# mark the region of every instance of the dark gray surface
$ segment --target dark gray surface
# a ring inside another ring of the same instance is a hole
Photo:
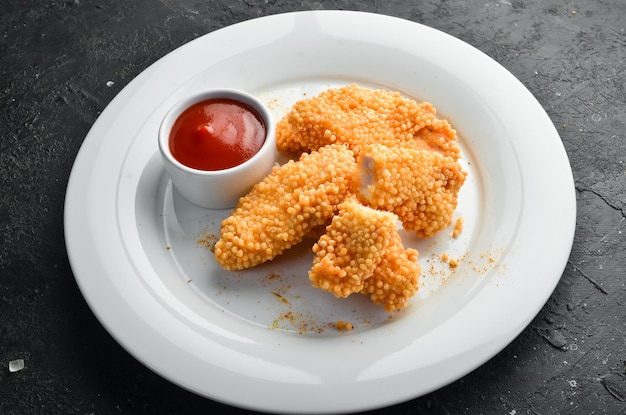
[[[78,150],[93,121],[121,89],[151,63],[186,42],[211,31],[250,18],[287,11],[321,9],[362,10],[401,17],[432,26],[460,38],[493,57],[521,80],[540,101],[557,127],[570,158],[577,189],[578,222],[573,249],[562,280],[541,312],[516,340],[486,364],[451,385],[430,394],[374,413],[468,413],[477,414],[626,413],[626,220],[626,164],[626,2],[619,0],[588,2],[556,1],[461,1],[370,2],[360,1],[206,1],[195,0],[127,1],[1,1],[0,6],[0,278],[0,414],[106,414],[115,413],[180,414],[216,411],[233,414],[239,410],[198,397],[160,378],[128,355],[100,325],[79,293],[67,260],[63,236],[63,202],[69,173]],[[12,374],[8,370],[8,362],[24,358],[26,369]]]

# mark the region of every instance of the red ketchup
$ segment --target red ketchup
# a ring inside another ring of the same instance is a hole
[[[205,100],[191,106],[182,113],[173,124],[170,134],[169,141],[170,150],[174,158],[184,165],[198,170],[213,171],[227,169],[242,164],[256,154],[262,146],[266,137],[266,126],[258,113],[248,105],[234,100],[218,98]]]

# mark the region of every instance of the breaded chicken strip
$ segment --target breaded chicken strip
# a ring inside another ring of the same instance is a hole
[[[352,177],[357,169],[353,153],[345,145],[330,145],[310,154],[303,154],[298,161],[291,161],[281,166],[274,167],[270,175],[253,187],[249,194],[241,198],[230,216],[223,221],[221,226],[220,237],[215,246],[215,259],[227,270],[238,270],[252,267],[272,259],[299,242],[315,228],[328,222],[335,214],[339,205],[350,192]]]
[[[379,211],[362,205],[353,197],[343,202],[339,207],[339,213],[328,227],[327,231],[313,247],[315,255],[313,265],[309,275],[312,285],[332,293],[337,297],[346,297],[353,293],[358,292],[367,295],[377,304],[383,304],[387,311],[393,311],[405,307],[409,298],[417,291],[421,269],[418,262],[418,253],[413,249],[404,249],[401,239],[397,231],[397,216],[389,212]]]
[[[396,213],[406,231],[415,231],[419,237],[429,237],[448,226],[451,222],[453,213],[456,208],[458,195],[467,175],[458,162],[437,152],[399,147],[395,148],[375,144],[365,146],[358,158],[359,174],[355,175],[355,191],[359,200],[370,207]]]
[[[299,101],[292,107],[291,111],[278,122],[276,128],[277,146],[279,150],[294,154],[315,150],[325,145],[333,143],[346,143],[358,156],[362,147],[368,144],[375,143],[393,147],[399,146],[428,149],[457,159],[461,156],[455,132],[447,121],[436,117],[436,111],[430,103],[418,103],[395,92],[380,89],[374,90],[353,85],[327,90],[315,97]]]

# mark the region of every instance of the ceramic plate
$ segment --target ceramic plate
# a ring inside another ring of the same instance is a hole
[[[562,143],[548,116],[524,86],[495,61],[461,41],[424,25],[386,16],[355,12],[321,11],[268,16],[227,27],[194,40],[159,60],[124,88],[99,117],[82,145],[69,180],[65,211],[65,231],[68,254],[78,285],[94,313],[115,339],[141,362],[172,382],[204,396],[233,405],[264,411],[297,413],[348,412],[385,406],[420,396],[460,378],[499,352],[524,329],[545,303],[558,282],[570,253],[575,224],[575,196],[571,170]],[[272,262],[247,271],[228,273],[215,264],[211,249],[227,211],[208,211],[188,204],[173,191],[157,153],[157,131],[162,116],[179,98],[205,88],[230,87],[252,92],[267,103],[278,120],[297,99],[309,97],[327,88],[352,83],[399,91],[418,100],[430,101],[459,132],[464,168],[469,172],[454,219],[463,218],[465,227],[458,238],[451,238],[452,226],[431,239],[422,240],[402,231],[404,244],[419,249],[423,285],[406,310],[389,314],[360,294],[343,300],[311,287],[306,275],[312,260],[309,240]],[[354,325],[351,331],[339,331],[334,324],[341,319]],[[460,262],[455,269],[442,259],[443,254]]]

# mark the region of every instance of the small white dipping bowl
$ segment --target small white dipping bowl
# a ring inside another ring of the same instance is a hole
[[[259,182],[270,173],[276,159],[276,146],[275,129],[270,112],[264,104],[251,94],[235,89],[216,89],[199,93],[185,98],[176,103],[165,115],[160,125],[158,136],[159,149],[163,160],[165,169],[171,179],[173,186],[183,198],[194,204],[205,208],[216,209],[223,209],[235,207],[239,198],[247,193],[255,183]],[[177,119],[187,108],[201,101],[220,98],[238,101],[251,107],[261,116],[266,128],[266,136],[263,145],[255,155],[243,163],[231,168],[210,171],[197,169],[186,166],[174,158],[171,152],[169,143],[172,126]]]

